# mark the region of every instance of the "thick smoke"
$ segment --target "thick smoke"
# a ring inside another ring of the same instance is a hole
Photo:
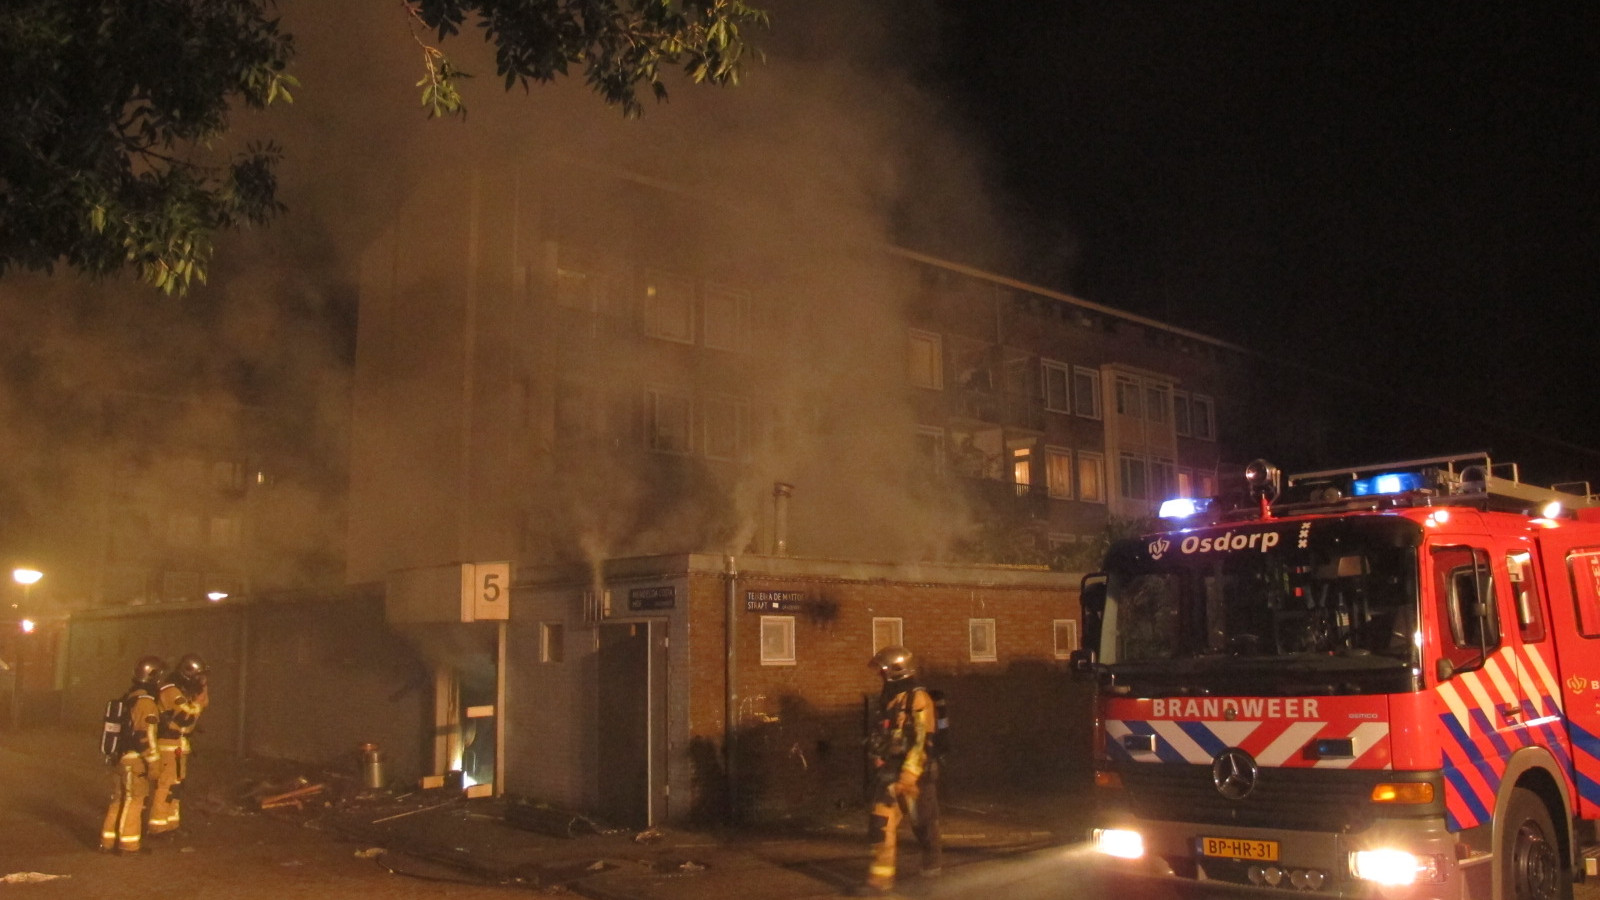
[[[756,307],[772,364],[763,368],[763,435],[736,476],[700,467],[670,485],[630,464],[633,447],[594,456],[589,465],[530,476],[513,505],[524,507],[522,554],[596,558],[660,551],[740,552],[770,549],[774,481],[794,484],[793,553],[933,558],[967,528],[963,507],[949,497],[917,491],[912,473],[914,417],[906,398],[902,346],[915,273],[880,250],[916,233],[953,236],[978,259],[1004,260],[1005,233],[987,202],[977,155],[915,78],[919,52],[935,52],[927,4],[772,3],[772,33],[754,36],[769,56],[734,90],[673,83],[670,103],[648,106],[643,120],[625,121],[576,78],[504,92],[475,29],[441,45],[469,71],[467,121],[428,121],[417,102],[422,55],[399,4],[330,0],[292,0],[279,6],[299,48],[295,104],[237,118],[235,139],[273,138],[285,148],[281,193],[290,210],[272,224],[225,238],[210,284],[180,302],[123,282],[88,284],[70,277],[6,280],[6,390],[0,396],[5,548],[93,559],[104,547],[70,546],[89,510],[100,509],[117,460],[141,455],[148,433],[129,440],[105,426],[104,397],[114,391],[187,398],[181,412],[159,420],[159,446],[228,448],[247,459],[275,500],[260,513],[258,587],[324,578],[342,543],[357,260],[387,235],[424,243],[440,222],[458,220],[462,194],[428,188],[507,173],[549,209],[559,208],[572,170],[615,184],[596,220],[639,220],[665,205],[697,214],[661,222],[658,247],[733,271],[758,289]],[[593,362],[625,385],[643,363],[619,349]],[[412,482],[440,477],[425,459],[386,462]],[[696,390],[740,394],[744,384],[712,384]],[[661,503],[671,488],[687,488],[692,500]],[[459,269],[435,273],[442,284],[465,275]],[[535,440],[525,450],[531,459],[550,448]],[[572,186],[574,206],[595,199]]]

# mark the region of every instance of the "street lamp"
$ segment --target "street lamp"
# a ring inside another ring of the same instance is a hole
[[[28,601],[32,586],[43,578],[43,572],[26,568],[15,568],[12,573],[14,581],[21,585],[23,589],[24,605]]]

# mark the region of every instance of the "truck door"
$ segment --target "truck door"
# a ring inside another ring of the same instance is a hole
[[[1447,812],[1452,830],[1468,828],[1490,821],[1509,754],[1526,743],[1524,726],[1529,717],[1525,710],[1516,655],[1505,632],[1501,598],[1494,575],[1494,558],[1484,546],[1436,545],[1432,547],[1430,576],[1437,643],[1434,672],[1439,700]]]
[[[1544,555],[1552,600],[1552,630],[1560,665],[1556,673],[1567,721],[1579,799],[1579,814],[1586,818],[1600,817],[1600,547],[1570,549],[1548,548]]]

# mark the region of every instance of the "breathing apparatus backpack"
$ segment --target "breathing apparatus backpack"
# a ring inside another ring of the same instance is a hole
[[[114,763],[125,753],[136,749],[134,728],[131,718],[135,700],[141,696],[150,696],[143,690],[122,695],[107,702],[105,708],[101,741],[101,751],[108,763]]]
[[[935,729],[929,740],[928,754],[935,759],[942,759],[950,753],[952,749],[949,728],[948,708],[944,691],[936,689],[928,689],[928,693],[934,705],[935,719]]]

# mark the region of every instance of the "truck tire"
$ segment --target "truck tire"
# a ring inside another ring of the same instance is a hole
[[[1504,900],[1571,900],[1573,893],[1572,881],[1560,849],[1560,840],[1549,811],[1542,799],[1530,789],[1513,788],[1509,802],[1496,862]]]

